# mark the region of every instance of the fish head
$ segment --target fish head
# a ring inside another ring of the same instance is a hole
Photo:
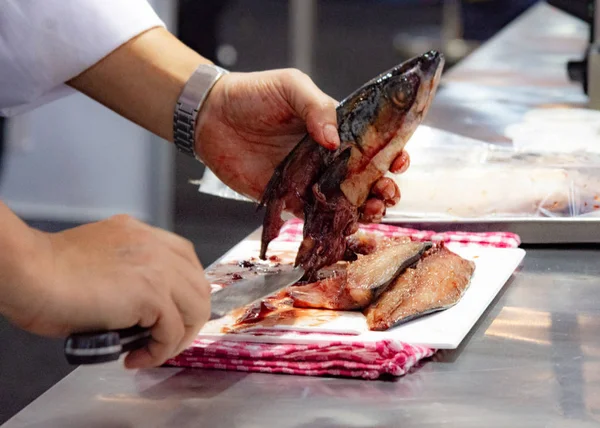
[[[443,55],[435,51],[432,51],[401,64],[382,77],[380,82],[382,95],[380,101],[380,110],[387,108],[393,110],[395,114],[389,114],[398,121],[402,121],[402,128],[404,132],[414,131],[428,111],[437,90],[445,61]],[[375,120],[383,120],[385,116],[382,110]]]
[[[383,135],[385,130],[395,130],[402,129],[403,133],[418,125],[427,112],[437,90],[445,61],[442,53],[431,51],[400,64],[372,79],[341,102],[337,112],[339,126],[342,141],[352,141],[366,149],[370,141],[366,141],[369,131],[374,127]]]
[[[427,113],[437,90],[445,61],[443,55],[435,51],[431,51],[406,61],[372,79],[344,100],[338,108],[339,133],[342,144],[352,146],[352,154],[348,163],[347,175],[342,186],[344,193],[353,204],[359,206],[366,200],[372,184],[386,172],[395,158],[400,154],[408,141]]]

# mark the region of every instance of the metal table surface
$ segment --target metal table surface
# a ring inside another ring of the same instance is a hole
[[[125,371],[119,363],[79,368],[6,423],[5,427],[188,427],[195,426],[238,427],[303,427],[307,426],[384,427],[458,426],[463,427],[584,427],[600,425],[600,249],[588,248],[530,248],[523,264],[457,350],[440,352],[413,373],[392,381],[374,381],[164,368],[142,371]],[[500,92],[509,85],[519,86],[534,98],[537,90],[556,90],[556,102],[581,102],[575,89],[565,87],[564,78],[548,71],[540,82],[536,69],[548,62],[580,55],[586,31],[573,20],[542,5],[534,10],[449,75],[454,84],[469,84],[468,76],[480,67],[497,70],[496,89]],[[501,128],[484,126],[479,129],[475,109],[444,94],[430,117],[433,122],[444,119],[443,108],[459,112],[462,118],[471,117],[469,132],[489,132]],[[503,69],[505,55],[514,57],[519,50],[522,67],[512,70]],[[549,43],[541,52],[526,49],[532,39]],[[524,42],[513,51],[501,43],[502,38],[516,42],[521,36]],[[508,123],[513,119],[502,117],[500,108],[496,124]],[[550,51],[562,51],[555,56],[547,55]]]
[[[469,137],[492,143],[510,144],[510,140],[504,135],[505,128],[509,125],[519,122],[529,109],[555,106],[586,107],[587,101],[581,85],[570,82],[567,77],[567,61],[582,58],[589,38],[589,25],[542,2],[529,10],[456,66],[447,72],[424,124]]]
[[[416,427],[441,425],[467,427],[595,427],[600,420],[600,251],[577,249],[529,250],[522,266],[458,350],[439,353],[415,372],[395,381],[372,381],[165,368],[134,372],[124,371],[119,364],[79,368],[7,423],[5,427],[181,427],[334,427]]]

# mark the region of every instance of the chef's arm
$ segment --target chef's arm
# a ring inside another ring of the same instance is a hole
[[[176,102],[185,84],[196,68],[203,63],[211,63],[181,42],[164,28],[157,27],[149,30],[132,39],[68,82],[69,85],[137,124],[167,140],[172,141],[173,114]]]

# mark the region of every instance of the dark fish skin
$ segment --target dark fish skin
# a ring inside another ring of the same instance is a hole
[[[438,244],[424,254],[422,258],[416,265],[405,270],[364,312],[370,330],[382,331],[428,314],[446,309],[456,304],[461,298],[468,287],[475,268],[474,263],[461,257],[448,249],[443,244]]]
[[[303,241],[299,249],[295,263],[306,270],[305,278],[314,279],[317,271],[322,267],[332,265],[343,258],[346,250],[346,237],[356,232],[360,216],[359,209],[367,199],[373,184],[387,172],[392,162],[402,151],[406,143],[426,114],[436,91],[445,60],[441,54],[432,51],[403,63],[385,72],[368,82],[341,102],[337,109],[338,128],[341,144],[337,150],[331,151],[323,148],[307,136],[295,147],[276,169],[262,197],[260,206],[266,206],[261,243],[261,258],[265,258],[269,242],[277,236],[282,225],[281,214],[294,199],[302,201],[304,208],[304,220]]]
[[[286,157],[274,172],[262,198],[260,206],[266,206],[266,211],[263,223],[262,238],[262,243],[260,251],[260,258],[265,260],[268,243],[277,237],[283,224],[281,213],[288,202],[286,199],[291,196],[296,196],[305,202],[310,199],[308,193],[310,189],[307,184],[315,180],[325,167],[325,160],[330,154],[307,135]],[[305,162],[305,165],[300,165],[300,161]]]
[[[366,308],[379,295],[384,292],[387,286],[404,270],[418,261],[426,250],[431,247],[432,243],[406,242],[391,243],[368,255],[359,255],[357,260],[346,265],[342,265],[331,275],[312,283],[300,286],[289,287],[289,295],[294,301],[294,306],[306,308],[318,308],[340,310],[354,310]]]

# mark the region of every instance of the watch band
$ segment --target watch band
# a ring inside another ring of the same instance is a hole
[[[195,138],[195,129],[198,113],[210,91],[219,78],[228,73],[228,71],[215,65],[207,64],[201,64],[194,72],[188,81],[187,81],[175,107],[173,125],[174,143],[178,150],[192,157],[197,157],[194,150]]]

